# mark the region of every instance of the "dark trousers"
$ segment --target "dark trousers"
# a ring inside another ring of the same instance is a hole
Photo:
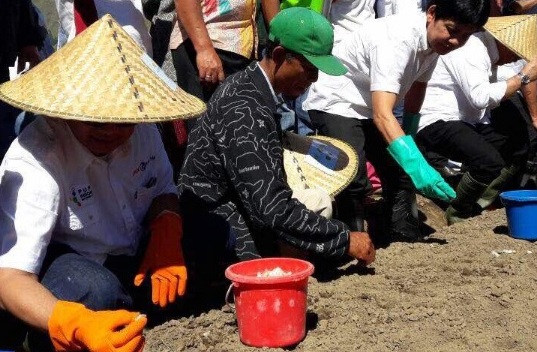
[[[420,149],[426,156],[429,151],[440,154],[453,160],[461,162],[475,180],[484,184],[488,184],[498,176],[502,168],[508,165],[525,162],[526,155],[528,150],[528,134],[526,125],[523,120],[519,122],[506,116],[494,116],[490,124],[480,124],[473,126],[461,121],[438,121],[422,129],[416,136],[416,141]]]
[[[384,191],[392,193],[402,190],[414,191],[415,189],[410,178],[390,155],[387,150],[387,144],[382,137],[378,130],[370,119],[364,120],[343,117],[325,112],[310,109],[309,113],[314,126],[320,134],[336,138],[344,141],[351,145],[358,154],[359,162],[358,173],[346,190],[341,194],[348,193],[350,197],[364,198],[371,189],[371,186],[367,177],[366,160],[368,160],[375,168],[381,180]]]
[[[8,66],[0,65],[0,84],[6,82],[10,80],[9,72],[9,68]],[[1,59],[0,57],[0,61],[1,63]]]
[[[0,100],[0,162],[4,156],[8,149],[11,143],[16,137],[14,129],[15,120],[20,110]],[[9,67],[0,67],[0,84],[9,81]]]
[[[492,119],[496,125],[504,123],[501,128],[514,131],[509,133],[515,137],[526,138],[528,139],[528,157],[533,160],[533,159],[537,150],[537,131],[533,125],[532,120],[525,101],[520,94],[516,94],[502,102],[499,107],[491,110]],[[520,159],[522,154],[524,153],[524,149],[521,149],[516,156],[514,155],[515,160]],[[526,131],[524,131],[523,123],[525,121]]]
[[[218,85],[208,85],[201,82],[199,76],[199,72],[196,63],[196,52],[191,40],[186,40],[176,49],[172,49],[172,57],[177,76],[177,83],[182,89],[206,102],[208,101],[216,89]],[[249,65],[252,59],[244,57],[238,54],[223,50],[215,49],[222,63],[224,73],[226,77],[244,69]],[[190,121],[193,121],[188,119],[190,128],[191,126]]]

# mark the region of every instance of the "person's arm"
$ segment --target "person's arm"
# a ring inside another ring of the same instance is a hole
[[[500,52],[500,59],[496,62],[492,62],[487,49],[483,43],[474,37],[471,37],[464,47],[448,54],[441,58],[450,75],[461,89],[467,100],[477,109],[493,108],[499,105],[501,101],[508,99],[522,87],[521,76],[515,75],[505,81],[490,82],[489,71],[493,65],[505,64],[512,61],[515,56],[509,55],[506,56],[501,54],[502,48],[498,48]],[[535,57],[522,68],[521,72],[527,75],[531,81],[537,80],[537,57]],[[488,34],[484,34],[484,40],[487,39]],[[509,50],[505,47],[503,50]]]
[[[406,42],[397,42],[385,40],[370,49],[370,83],[372,115],[374,124],[381,134],[383,138],[388,144],[405,134],[393,113],[401,87],[401,83],[406,79],[407,65],[414,60],[415,49]],[[419,101],[415,103],[420,107],[422,102]],[[414,103],[409,101],[406,104]]]
[[[537,0],[515,0],[517,1],[513,1],[509,4],[508,8],[513,14],[518,15],[524,14],[530,10],[534,7],[537,6]]]
[[[537,81],[532,81],[530,84],[524,85],[521,89],[531,120],[533,127],[537,130]]]
[[[521,73],[526,75],[530,78],[530,83],[526,85],[523,84],[520,76],[516,75],[510,78],[506,81],[507,85],[505,93],[503,99],[507,99],[514,94],[520,89],[524,95],[528,94],[530,101],[534,99],[535,94],[533,94],[533,97],[529,96],[531,92],[535,93],[536,86],[535,82],[537,79],[537,56],[530,61],[522,68]]]
[[[181,23],[186,31],[190,40],[192,41],[196,54],[196,63],[199,73],[200,80],[209,83],[216,83],[221,82],[225,79],[222,63],[213,45],[204,21],[200,0],[174,0],[178,19]]]
[[[61,192],[55,179],[36,159],[28,158],[12,157],[11,148],[4,158],[2,183],[0,182],[0,254],[0,307],[32,326],[47,331],[47,323],[57,299],[38,282],[37,275],[40,269],[40,261],[45,255],[46,249],[57,222]],[[24,145],[27,141],[23,138],[19,144]],[[33,130],[28,132],[30,137]]]
[[[373,117],[374,123],[387,143],[389,153],[409,176],[416,188],[426,196],[437,198],[447,201],[455,197],[455,193],[451,187],[445,182],[438,172],[428,164],[419,150],[411,136],[406,136],[400,126],[392,112],[396,99],[396,95],[392,93],[379,91],[373,91],[372,95]]]
[[[490,5],[490,14],[491,18],[492,16],[496,17],[498,16],[502,16],[502,11],[504,4],[504,0],[491,0]]]
[[[425,82],[415,81],[405,96],[404,102],[403,125],[403,129],[406,134],[414,137],[416,134],[419,126],[420,116],[420,110],[426,94],[427,83]]]
[[[40,270],[27,263],[38,258],[40,251],[45,250],[55,223],[57,208],[54,196],[58,191],[46,173],[40,173],[38,169],[31,169],[22,160],[10,159],[6,163],[20,172],[15,174],[7,170],[0,185],[2,196],[1,210],[11,215],[16,208],[16,217],[3,214],[0,218],[7,221],[0,221],[0,248],[9,250],[0,254],[0,307],[31,326],[49,334],[56,350],[60,351],[91,350],[99,350],[107,346],[121,347],[132,346],[124,351],[139,351],[143,341],[142,332],[147,320],[143,318],[136,321],[139,313],[123,311],[109,311],[95,312],[78,303],[59,300],[39,282],[36,274],[31,272]],[[22,270],[15,267],[29,265],[32,270]],[[24,182],[20,183],[21,177]]]
[[[499,105],[505,93],[506,86],[506,82],[490,82],[489,73],[493,65],[487,49],[483,42],[487,37],[481,40],[475,35],[470,37],[467,43],[461,48],[441,57],[438,63],[440,67],[444,67],[449,75],[449,79],[459,88],[463,95],[459,98],[465,99],[474,110],[483,110],[487,108],[493,108]]]
[[[267,33],[268,31],[270,22],[273,18],[280,10],[280,0],[261,0],[262,11],[263,13],[265,25],[267,29]]]
[[[39,283],[36,275],[20,270],[8,268],[0,268],[0,308],[8,311],[31,326],[44,331],[48,331],[48,322],[57,299],[44,287]]]
[[[393,109],[396,103],[397,95],[391,92],[379,91],[372,91],[372,99],[373,121],[376,127],[379,131],[386,142],[389,144],[396,139],[404,135],[404,133],[399,123],[393,113]]]

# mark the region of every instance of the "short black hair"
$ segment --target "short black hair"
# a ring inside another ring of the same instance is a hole
[[[295,56],[302,56],[304,55],[295,52],[282,46],[277,42],[268,39],[264,50],[264,55],[262,56],[268,56],[266,57],[272,58],[272,53],[274,49],[278,46],[280,46],[285,49],[287,53],[292,55]]]
[[[473,25],[481,27],[487,22],[490,12],[490,0],[428,0],[425,10],[429,9],[431,6],[436,5],[436,9],[435,14],[437,19],[451,19],[458,23]]]

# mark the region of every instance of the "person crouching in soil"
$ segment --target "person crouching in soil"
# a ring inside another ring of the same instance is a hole
[[[280,11],[270,23],[266,56],[259,62],[254,62],[246,69],[228,78],[217,90],[208,103],[208,110],[198,121],[196,127],[190,132],[186,156],[179,179],[180,197],[185,223],[185,242],[198,231],[212,234],[214,240],[240,261],[266,256],[282,255],[280,243],[319,256],[340,258],[348,255],[367,265],[375,260],[375,248],[366,232],[352,232],[340,221],[328,219],[307,208],[303,203],[292,197],[293,193],[286,181],[283,165],[282,134],[276,112],[281,100],[280,94],[293,98],[298,97],[317,79],[319,70],[331,75],[341,75],[347,70],[331,53],[333,42],[333,32],[328,20],[310,9],[297,7]]]
[[[181,243],[182,224],[172,170],[157,129],[151,122],[192,117],[206,110],[204,103],[170,84],[152,61],[111,16],[106,15],[57,52],[20,78],[0,86],[0,99],[39,115],[11,145],[0,167],[0,309],[0,321],[4,323],[0,333],[0,349],[18,347],[6,345],[11,337],[28,335],[28,344],[31,351],[142,351],[144,343],[143,329],[147,322],[146,316],[137,312],[144,303],[136,299],[151,296],[152,303],[163,307],[185,293],[187,278]]]

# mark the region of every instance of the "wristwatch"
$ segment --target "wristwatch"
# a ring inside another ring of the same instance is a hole
[[[528,75],[523,73],[524,72],[519,72],[517,75],[520,77],[522,85],[526,85],[530,83],[530,79]]]

